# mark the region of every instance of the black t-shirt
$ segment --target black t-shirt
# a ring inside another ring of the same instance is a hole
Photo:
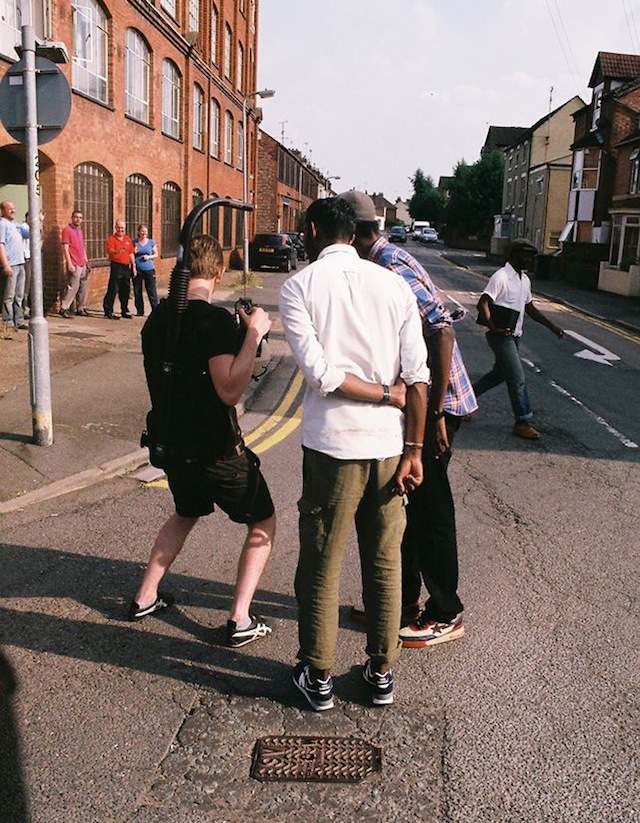
[[[224,404],[216,394],[208,369],[208,362],[211,357],[225,354],[236,355],[239,348],[239,338],[236,324],[229,311],[201,300],[190,300],[186,312],[182,315],[180,333],[175,360],[169,433],[167,447],[170,456],[203,460],[233,454],[242,441],[235,409]],[[147,418],[147,426],[152,439],[157,436],[162,387],[162,371],[171,310],[167,300],[162,300],[147,320],[142,330],[142,346],[146,376],[153,407]]]

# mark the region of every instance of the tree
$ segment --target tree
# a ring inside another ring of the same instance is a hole
[[[449,230],[458,235],[476,235],[480,237],[489,237],[493,230],[494,215],[501,211],[504,168],[504,158],[501,152],[495,151],[484,156],[471,166],[462,159],[456,166],[449,190],[449,198],[445,211],[445,219]]]
[[[425,176],[422,170],[418,167],[414,176],[410,179],[413,186],[414,192],[413,196],[409,199],[409,213],[414,220],[427,220],[435,224],[439,223],[442,216],[444,205],[444,200],[442,194],[434,185],[432,178],[429,176]]]

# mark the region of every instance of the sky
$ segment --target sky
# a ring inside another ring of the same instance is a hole
[[[258,87],[276,89],[275,97],[261,101],[263,116],[262,129],[289,148],[298,148],[324,175],[341,177],[332,183],[336,191],[355,188],[374,193],[381,192],[391,201],[412,196],[411,178],[419,167],[437,183],[440,176],[451,175],[458,161],[477,162],[489,125],[529,126],[577,94],[587,103],[592,98],[588,84],[598,51],[640,53],[640,0],[259,0]]]

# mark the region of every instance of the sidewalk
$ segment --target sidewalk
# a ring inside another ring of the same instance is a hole
[[[625,297],[604,292],[584,290],[558,280],[543,280],[532,276],[532,289],[535,295],[547,298],[567,306],[581,313],[598,319],[629,331],[640,336],[640,297]],[[445,249],[442,254],[448,260],[461,267],[489,277],[498,268],[497,264],[487,261],[486,256],[482,253],[463,250]]]

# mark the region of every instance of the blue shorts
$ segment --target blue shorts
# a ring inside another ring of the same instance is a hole
[[[189,518],[205,516],[213,512],[216,505],[226,513],[233,522],[250,524],[266,520],[274,514],[274,507],[270,493],[261,471],[259,458],[246,447],[241,454],[217,459],[206,464],[196,461],[178,461],[166,469],[167,479],[172,493],[177,515]]]

